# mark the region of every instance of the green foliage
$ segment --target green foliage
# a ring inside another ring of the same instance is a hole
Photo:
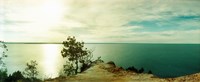
[[[6,66],[4,60],[7,56],[5,53],[7,52],[5,51],[8,51],[6,44],[2,41],[0,41],[0,82],[5,82],[5,80],[7,77],[7,71]]]
[[[67,76],[75,74],[75,70],[72,64],[69,63],[71,62],[66,62],[66,64],[64,66],[63,64],[64,72]]]
[[[150,71],[149,69],[148,74],[153,74],[151,70]]]
[[[19,71],[14,72],[11,76],[10,74],[6,79],[6,82],[17,82],[21,80],[21,82],[24,78],[25,79],[21,72]],[[24,81],[23,80],[23,82],[24,82]]]
[[[1,54],[3,55],[0,57],[6,57],[8,56],[4,53],[9,50],[7,48],[7,47],[4,41],[0,41],[0,48],[2,48]]]
[[[0,82],[5,82],[5,81],[7,77],[7,70],[2,70],[4,71],[0,70]]]
[[[11,73],[8,77],[7,72],[7,70],[6,65],[4,61],[5,58],[9,56],[6,55],[6,51],[8,51],[7,47],[5,43],[6,42],[0,41],[0,82],[32,82],[30,81],[35,82],[43,82],[35,77],[38,75],[37,67],[36,69],[37,63],[36,61],[32,61],[29,63],[27,63],[27,67],[23,73],[29,78],[25,78],[20,71],[17,71],[12,74]]]
[[[33,79],[31,80],[35,79],[39,72],[37,71],[37,67],[36,66],[38,65],[36,61],[31,60],[29,64],[28,62],[26,65],[28,67],[26,67],[24,72],[22,73],[26,75],[26,77]]]
[[[63,41],[64,48],[63,49],[61,52],[63,58],[67,58],[70,63],[71,64],[68,64],[64,65],[64,69],[67,74],[73,74],[73,73],[73,71],[76,75],[78,71],[78,62],[82,63],[83,64],[89,64],[90,60],[91,61],[92,56],[91,52],[92,53],[91,51],[87,50],[87,48],[84,48],[84,42],[77,42],[75,38],[76,37],[71,37],[69,36],[66,41]],[[72,72],[72,73],[68,73],[68,72]],[[75,64],[76,66],[73,65]]]
[[[132,71],[138,73],[145,73],[145,72],[144,69],[145,68],[138,69],[140,70],[137,69],[133,66],[129,67],[125,70],[127,70]],[[147,72],[146,73],[151,74],[152,74],[152,71],[150,70]]]
[[[127,70],[132,71],[138,73],[138,70],[133,66],[129,67],[128,66]]]
[[[24,79],[24,77],[20,71],[17,71],[13,73],[12,76],[14,80],[17,80]]]
[[[42,81],[36,78],[25,78],[22,74],[22,72],[18,71],[14,72],[14,73],[9,75],[6,79],[5,82],[42,82]]]
[[[144,72],[144,68],[140,68],[142,69],[138,70],[138,73],[143,73]]]
[[[6,42],[0,41],[0,52],[1,50],[0,55],[0,71],[5,71],[6,69],[6,68],[4,60],[7,56],[6,53],[6,51],[8,51],[7,47],[5,43]]]

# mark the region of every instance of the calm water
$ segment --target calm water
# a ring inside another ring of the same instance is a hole
[[[139,68],[143,67],[146,71],[150,70],[156,75],[162,77],[173,77],[200,72],[200,44],[86,44],[86,47],[95,51],[93,53],[95,59],[100,56],[101,56],[104,61],[105,59],[105,62],[112,60],[113,61],[119,66],[126,68],[130,66],[136,66],[134,67]],[[54,77],[58,76],[64,62],[64,60],[61,55],[60,52],[62,48],[62,44],[7,44],[9,50],[7,54],[8,54],[8,58],[6,60],[6,64],[8,68],[8,73],[11,73],[17,70],[19,70],[23,71],[27,62],[31,60],[36,60],[39,64],[38,68],[40,73],[40,77],[44,78],[47,77]]]

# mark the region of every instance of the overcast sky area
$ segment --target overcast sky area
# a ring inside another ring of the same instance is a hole
[[[61,42],[66,40],[67,36],[74,36],[80,41],[92,43],[152,43],[200,43],[200,0],[0,0],[0,40],[8,42]]]

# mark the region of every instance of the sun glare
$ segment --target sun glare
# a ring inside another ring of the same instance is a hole
[[[58,67],[57,62],[60,62],[58,61],[59,57],[58,59],[59,50],[59,46],[54,44],[46,44],[48,45],[44,45],[43,47],[44,51],[43,49],[44,57],[44,63],[45,67],[44,65],[44,71],[46,75],[51,75],[51,77],[57,76],[58,75],[54,73],[58,72],[56,71],[57,69],[57,65]]]
[[[43,24],[44,25],[52,26],[57,24],[63,21],[62,20],[62,19],[64,15],[65,12],[66,14],[65,8],[66,8],[62,2],[60,1],[62,0],[49,0],[45,2],[40,6],[40,13],[39,11],[40,19],[39,17],[38,22]]]

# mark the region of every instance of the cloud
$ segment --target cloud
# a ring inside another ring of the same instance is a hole
[[[200,39],[199,36],[200,30],[194,30],[186,31],[180,30],[176,30],[174,31],[170,31],[154,32],[137,32],[132,34],[132,37],[131,37],[126,41],[130,42],[135,41],[133,42],[146,43],[199,43]]]
[[[5,35],[0,37],[4,37],[6,41],[43,41],[62,41],[66,36],[71,35],[77,36],[81,40],[88,42],[156,42],[165,43],[169,42],[184,43],[200,43],[198,36],[200,35],[199,31],[200,27],[200,18],[199,3],[200,1],[196,0],[187,1],[177,0],[176,1],[172,0],[163,1],[159,0],[153,0],[149,1],[145,0],[85,0],[49,0],[51,1],[41,0],[36,1],[34,0],[6,0],[4,7],[6,9],[1,9],[0,13],[4,13],[4,19],[0,19],[5,23],[0,23],[1,25],[4,24],[4,28],[1,28],[1,34]],[[15,37],[24,37],[20,40],[13,37]],[[192,37],[187,35],[192,35]]]

